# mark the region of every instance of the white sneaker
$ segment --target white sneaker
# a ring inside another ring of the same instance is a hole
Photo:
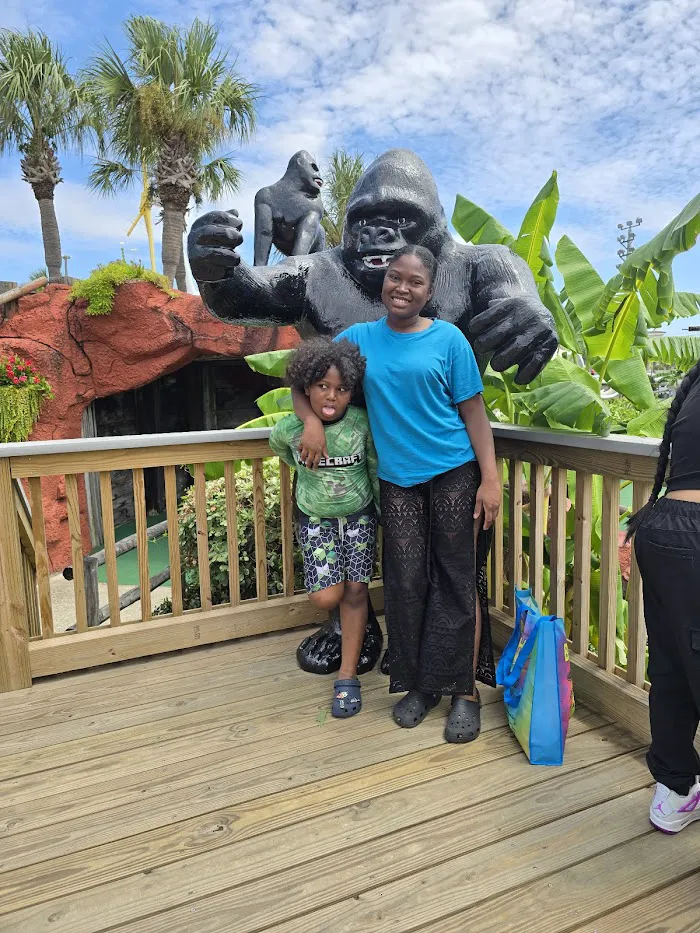
[[[700,777],[696,777],[696,782],[686,796],[681,796],[658,782],[650,810],[650,820],[655,827],[668,834],[676,834],[695,821],[700,821]]]

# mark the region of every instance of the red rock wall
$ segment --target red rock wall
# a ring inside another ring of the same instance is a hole
[[[56,397],[45,404],[30,440],[40,440],[81,437],[82,412],[93,400],[140,387],[181,368],[201,356],[240,357],[267,350],[292,348],[300,338],[293,328],[259,328],[227,324],[210,314],[199,297],[177,292],[173,299],[148,282],[127,283],[118,290],[111,315],[87,317],[84,304],[70,302],[68,286],[51,285],[43,292],[22,298],[12,316],[0,323],[0,355],[16,352],[30,361],[47,378]],[[71,563],[65,499],[65,483],[62,477],[46,477],[42,482],[48,548],[53,570]],[[80,487],[84,550],[90,548],[84,487],[81,477]]]

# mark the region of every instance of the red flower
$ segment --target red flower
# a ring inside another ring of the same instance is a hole
[[[19,382],[24,383],[28,382],[27,381],[27,376],[25,375],[23,375],[19,377]]]

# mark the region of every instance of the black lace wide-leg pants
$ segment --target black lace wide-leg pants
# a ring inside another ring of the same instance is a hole
[[[474,693],[473,665],[476,618],[476,597],[480,599],[482,622],[477,680],[492,686],[496,683],[487,596],[486,563],[490,535],[481,530],[475,554],[473,513],[480,476],[478,463],[470,462],[417,486],[403,487],[380,480],[383,533],[383,562],[385,609],[389,646],[390,692],[401,692],[413,689],[445,695]]]

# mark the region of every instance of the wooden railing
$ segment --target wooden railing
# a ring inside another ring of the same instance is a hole
[[[271,456],[267,430],[103,438],[0,446],[0,691],[25,687],[40,676],[316,622],[323,616],[294,590],[291,484],[289,469],[281,467],[282,594],[269,594],[262,459]],[[493,627],[496,640],[503,643],[512,627],[515,587],[529,586],[544,608],[566,620],[578,699],[616,718],[638,734],[647,734],[645,681],[646,645],[640,577],[633,558],[623,601],[619,581],[620,498],[628,498],[631,485],[634,509],[648,498],[658,447],[655,441],[623,437],[602,438],[499,425],[494,427],[499,465],[504,480],[504,505],[496,525],[489,569]],[[75,609],[75,633],[56,632],[41,494],[42,476],[65,476],[68,526],[70,531]],[[132,470],[141,613],[138,623],[122,623],[112,502],[111,470]],[[89,628],[80,514],[82,473],[99,473],[104,537],[108,623]],[[172,608],[170,615],[153,617],[148,556],[148,534],[143,470],[153,467],[164,470]],[[209,573],[207,508],[204,463],[224,461],[230,594],[227,604],[213,605]],[[183,608],[175,466],[194,463],[200,609]],[[256,598],[240,600],[235,460],[253,461]],[[36,601],[39,607],[40,629],[32,618],[32,587],[25,586],[27,568],[21,536],[32,538]],[[30,491],[31,522],[17,523],[16,480],[22,481]],[[381,585],[374,586],[375,608],[381,609]]]
[[[504,506],[497,522],[490,559],[490,596],[495,639],[503,645],[512,630],[515,588],[529,587],[544,610],[565,619],[577,695],[582,702],[614,718],[639,736],[648,736],[646,644],[641,581],[632,548],[628,581],[623,582],[620,571],[620,534],[623,518],[648,500],[655,471],[659,442],[650,439],[615,436],[606,438],[502,425],[494,427],[499,468],[504,480]]]
[[[266,528],[263,458],[272,456],[268,443],[269,430],[173,434],[0,445],[0,692],[29,686],[36,677],[321,621],[325,615],[312,607],[304,594],[294,594],[294,575],[291,477],[288,467],[280,463],[280,490],[282,593],[271,593],[268,583],[268,536]],[[65,476],[67,522],[70,536],[74,616],[61,632],[56,624],[55,579],[50,576],[41,479],[47,476]],[[118,545],[115,540],[111,471],[128,469],[132,473],[141,618],[135,623],[123,622],[117,570]],[[147,467],[164,470],[172,612],[153,616],[144,471]],[[209,530],[204,464],[213,462],[224,463],[230,599],[214,605],[209,560]],[[176,474],[176,465],[193,464],[200,607],[187,610],[183,601]],[[237,527],[238,515],[235,462],[252,461],[254,522],[255,599],[241,599]],[[85,473],[99,474],[104,535],[104,554],[84,555],[80,507]],[[96,564],[105,563],[107,600],[101,612],[95,602]],[[30,514],[20,523],[16,509],[17,480],[29,491]],[[31,585],[25,587],[27,550],[33,554]],[[372,586],[376,608],[381,609],[381,584]],[[34,598],[39,608],[38,625],[32,610]],[[31,549],[23,547],[22,536],[30,538]]]

